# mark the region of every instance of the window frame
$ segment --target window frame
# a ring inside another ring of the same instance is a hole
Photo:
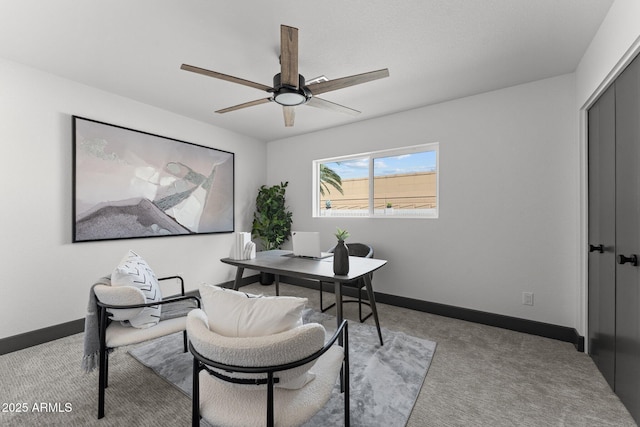
[[[414,219],[435,219],[439,218],[440,197],[439,198],[440,168],[439,142],[432,142],[416,145],[347,155],[314,160],[312,162],[312,167],[313,171],[312,178],[312,218],[331,218],[331,216],[325,215],[321,215],[320,194],[320,165],[325,163],[338,162],[359,159],[366,159],[368,163],[368,215],[364,216],[360,215],[340,215],[341,218],[391,218]],[[380,158],[401,156],[407,154],[414,154],[429,151],[435,152],[436,196],[436,205],[432,213],[428,213],[421,215],[376,214],[374,207],[374,183],[375,179],[374,172],[374,164],[376,159]]]

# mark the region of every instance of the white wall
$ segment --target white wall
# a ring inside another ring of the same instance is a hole
[[[570,74],[341,127],[268,143],[267,183],[289,181],[287,200],[293,213],[295,230],[321,230],[323,243],[328,248],[334,241],[332,234],[336,227],[347,228],[352,234],[350,241],[363,241],[373,244],[377,256],[390,262],[374,276],[374,288],[379,292],[567,326],[574,327],[579,296],[578,212],[579,196],[579,157],[577,112],[575,108],[575,78]],[[342,218],[311,218],[312,160],[322,158],[425,143],[440,141],[440,219]],[[521,300],[523,291],[535,292],[535,306],[523,306]]]
[[[227,256],[232,234],[190,236],[71,244],[72,134],[72,115],[77,115],[202,145],[235,152],[235,197],[236,229],[243,230],[250,228],[256,191],[266,178],[266,148],[264,143],[129,100],[0,59],[0,176],[2,180],[0,219],[2,230],[0,241],[1,270],[0,279],[0,338],[6,337],[78,319],[85,316],[90,286],[95,279],[110,272],[129,248],[133,249],[146,258],[159,277],[179,273],[185,276],[187,290],[196,289],[201,281],[217,283],[233,279],[234,273],[230,267],[220,263],[219,258]]]

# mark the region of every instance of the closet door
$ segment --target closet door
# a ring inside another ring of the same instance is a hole
[[[637,265],[640,254],[640,90],[640,60],[635,59],[615,82],[616,114],[616,256],[616,343],[615,388],[616,393],[636,420],[640,420],[640,269]]]
[[[614,389],[615,345],[615,318],[616,314],[615,299],[615,232],[615,90],[613,86],[608,89],[590,109],[588,113],[588,190],[589,209],[588,214],[589,222],[588,291],[589,353],[612,389]]]

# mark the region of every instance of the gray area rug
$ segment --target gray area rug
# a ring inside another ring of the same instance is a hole
[[[349,337],[351,384],[351,425],[356,426],[405,426],[423,383],[436,347],[435,342],[417,338],[401,332],[395,332],[382,328],[384,346],[380,347],[375,326],[351,321],[349,325]],[[155,371],[158,375],[190,396],[192,384],[192,354],[182,352],[182,334],[178,333],[146,343],[129,351],[131,355],[143,364]],[[304,426],[311,427],[343,424],[343,396],[339,391],[338,382],[328,404]],[[323,324],[327,330],[328,338],[336,328],[335,317],[308,309],[303,314],[304,323],[315,322]]]

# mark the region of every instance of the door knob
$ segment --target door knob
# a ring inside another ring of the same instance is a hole
[[[595,246],[597,245],[591,245],[590,243],[589,248],[589,252],[593,252],[596,251],[600,253],[603,253],[604,251],[604,247],[602,244]]]
[[[623,255],[618,255],[618,264],[622,265],[626,263],[630,263],[634,266],[638,266],[638,257],[636,254],[632,254],[629,258]]]

